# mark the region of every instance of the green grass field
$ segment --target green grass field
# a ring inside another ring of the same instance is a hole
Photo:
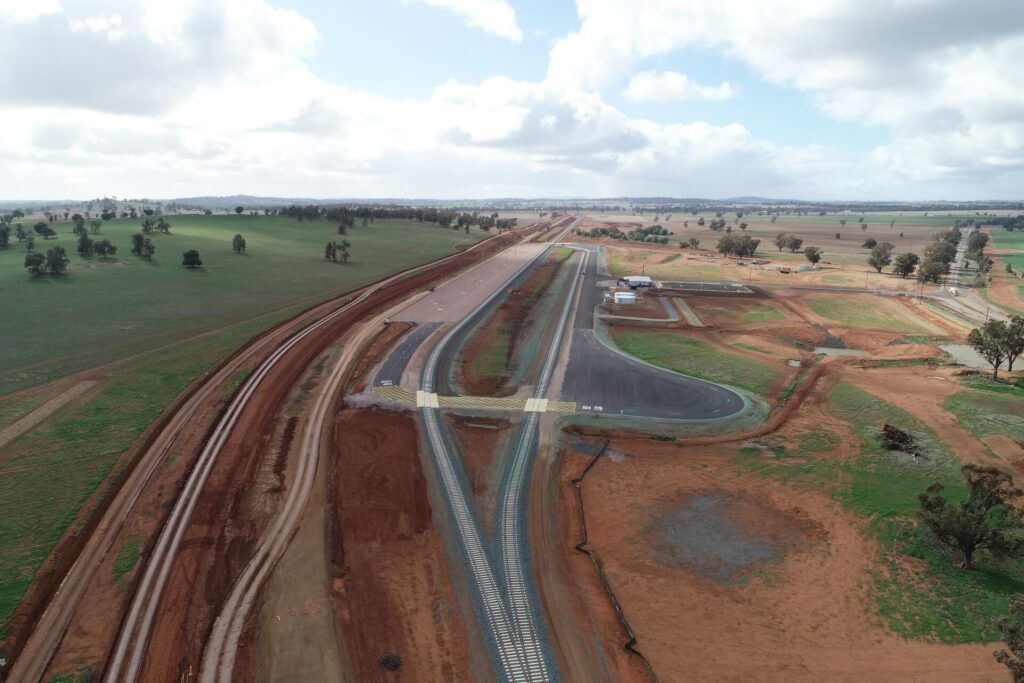
[[[1024,562],[997,563],[983,556],[977,571],[967,572],[956,567],[956,559],[937,546],[924,528],[916,524],[917,496],[936,480],[944,484],[948,498],[959,499],[966,492],[958,471],[960,463],[927,425],[900,408],[852,385],[839,384],[829,393],[827,407],[833,415],[847,421],[859,440],[859,457],[848,462],[815,456],[838,444],[838,436],[827,430],[801,434],[796,452],[787,453],[777,446],[772,449],[776,457],[766,459],[757,448],[741,448],[738,461],[751,471],[796,485],[826,491],[847,509],[866,519],[866,529],[878,539],[881,550],[880,567],[873,577],[874,603],[870,608],[881,624],[907,638],[935,639],[949,643],[989,642],[998,639],[993,620],[1007,612],[1009,596],[1024,591]],[[912,433],[926,455],[919,459],[882,449],[877,436],[886,421]],[[909,571],[898,559],[904,555],[922,561],[920,572]]]
[[[457,243],[480,237],[424,224],[383,222],[349,231],[354,262],[343,266],[322,260],[324,242],[337,237],[328,223],[302,223],[275,217],[170,217],[173,235],[158,237],[157,261],[151,265],[119,253],[120,267],[73,257],[69,275],[57,280],[31,278],[21,267],[24,250],[16,247],[0,253],[0,287],[16,294],[0,298],[0,312],[18,323],[5,328],[5,343],[0,350],[0,393],[105,363],[102,386],[87,401],[68,404],[34,429],[5,446],[0,461],[0,589],[0,633],[39,568],[89,498],[136,439],[189,384],[251,338],[313,304],[397,270],[450,254]],[[44,386],[4,402],[2,422],[8,423],[50,397]],[[102,233],[124,248],[135,226],[124,223],[105,225]],[[193,247],[201,251],[205,268],[191,273],[180,266],[180,251]],[[245,234],[250,255],[233,255],[229,243],[235,231]],[[61,225],[61,243],[69,249],[73,241]]]
[[[612,339],[623,351],[652,364],[705,380],[731,385],[763,395],[768,394],[782,374],[768,365],[743,356],[720,351],[710,344],[667,332],[629,330],[617,331],[612,327]]]
[[[758,305],[742,315],[743,320],[750,323],[780,321],[785,319],[784,315],[774,307],[769,305]]]
[[[1003,384],[997,384],[988,379],[972,378],[967,384],[970,388],[949,396],[944,405],[944,409],[956,416],[959,424],[979,439],[995,435],[1004,435],[1018,442],[1024,442],[1024,389]]]
[[[59,239],[35,241],[40,252],[59,243],[72,256],[68,274],[61,277],[32,277],[23,267],[25,250],[15,242],[0,255],[0,305],[0,318],[5,321],[5,342],[0,348],[0,394],[36,384],[278,310],[315,303],[383,277],[387,274],[452,253],[457,244],[478,240],[483,234],[474,229],[470,235],[430,224],[384,220],[348,231],[353,260],[343,266],[323,259],[325,242],[339,238],[332,224],[322,221],[300,223],[285,217],[171,215],[171,235],[152,235],[158,249],[151,263],[130,254],[130,235],[139,230],[137,221],[115,220],[104,224],[100,235],[119,246],[116,259],[82,258],[76,252],[70,223],[55,223]],[[192,271],[181,266],[181,252],[196,248],[203,258],[203,267]],[[247,254],[237,256],[230,248],[233,234],[242,233],[247,242]]]
[[[924,333],[928,330],[915,322],[889,301],[875,297],[870,298],[840,295],[808,298],[807,303],[813,311],[824,318],[840,324],[862,327],[885,329],[896,332],[917,333]]]

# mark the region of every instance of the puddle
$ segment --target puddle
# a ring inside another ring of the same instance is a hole
[[[833,356],[866,356],[870,355],[869,352],[862,350],[842,348],[824,347],[817,347],[813,350],[815,354],[821,354]]]

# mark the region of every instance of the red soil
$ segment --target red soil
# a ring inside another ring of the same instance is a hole
[[[419,456],[416,423],[410,415],[370,409],[344,410],[335,421],[334,436],[335,463],[331,475],[331,520],[330,541],[332,589],[356,680],[431,681],[471,679],[466,628],[458,611],[445,562],[443,543],[434,522]],[[401,669],[385,673],[378,660],[388,652],[401,656]]]

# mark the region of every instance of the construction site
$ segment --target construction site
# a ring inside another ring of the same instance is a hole
[[[991,652],[994,633],[970,604],[1024,584],[1024,574],[1004,568],[1000,583],[957,584],[911,523],[916,496],[932,479],[948,480],[962,463],[999,463],[1017,473],[1024,467],[1024,431],[1017,397],[991,390],[979,368],[967,367],[943,348],[960,345],[973,324],[969,303],[938,292],[831,287],[824,283],[706,280],[635,275],[607,244],[573,237],[584,218],[571,214],[504,232],[442,260],[405,272],[304,312],[250,342],[185,392],[148,432],[141,454],[105,498],[96,523],[65,536],[63,562],[47,565],[20,606],[6,639],[7,681],[45,680],[84,669],[107,681],[394,680],[761,680],[873,680],[1003,680]],[[877,434],[890,423],[918,443],[913,457],[879,448]],[[126,574],[117,570],[120,549],[135,538],[141,560]],[[245,379],[223,393],[242,369]]]

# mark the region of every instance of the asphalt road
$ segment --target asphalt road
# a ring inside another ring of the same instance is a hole
[[[600,342],[594,333],[594,308],[603,301],[603,289],[597,285],[605,276],[600,273],[600,259],[593,253],[587,264],[578,308],[575,315],[570,355],[562,387],[562,400],[575,400],[579,411],[670,419],[712,419],[733,415],[744,408],[745,402],[738,394],[721,386],[651,366],[610,349]]]
[[[439,322],[420,324],[402,340],[399,345],[394,348],[378,371],[374,383],[378,386],[397,386],[401,384],[402,376],[412,356],[427,337],[443,324]]]

